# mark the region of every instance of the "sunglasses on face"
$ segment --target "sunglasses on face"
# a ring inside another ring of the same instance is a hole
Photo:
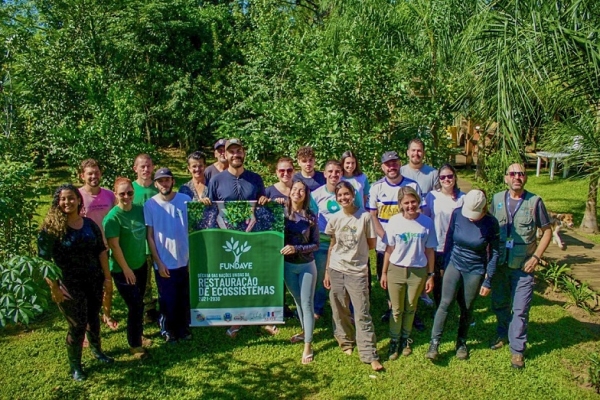
[[[126,192],[118,193],[118,197],[120,198],[124,198],[125,196],[132,197],[133,197],[134,193],[133,191],[128,191]]]
[[[511,171],[507,174],[511,177],[524,177],[525,175],[525,173],[520,171]]]
[[[290,168],[286,169],[278,169],[278,173],[281,174],[287,173],[290,174],[294,171],[293,168]]]
[[[446,180],[450,180],[454,179],[454,174],[449,174],[445,175],[440,175],[439,177],[440,181]]]

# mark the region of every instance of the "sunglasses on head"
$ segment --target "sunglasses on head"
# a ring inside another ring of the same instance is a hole
[[[293,168],[289,168],[285,169],[278,169],[278,173],[282,174],[286,173],[290,174],[294,171]]]
[[[444,180],[452,180],[454,178],[454,174],[449,174],[445,175],[439,175],[439,180],[443,181]]]
[[[520,177],[524,177],[525,175],[525,173],[520,171],[511,171],[507,174],[511,177],[516,177],[514,176]]]
[[[134,193],[133,191],[126,191],[128,192],[124,192],[118,193],[118,195],[120,198],[124,198],[126,196],[131,197],[135,194]]]

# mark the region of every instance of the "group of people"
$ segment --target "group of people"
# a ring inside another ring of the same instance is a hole
[[[100,347],[100,311],[108,327],[116,325],[109,312],[113,280],[127,307],[127,338],[132,356],[143,358],[150,341],[143,337],[144,307],[152,304],[150,282],[153,274],[158,286],[161,335],[169,343],[190,339],[187,202],[256,201],[260,206],[271,200],[283,204],[285,213],[283,258],[285,284],[295,302],[302,331],[292,336],[291,343],[303,343],[302,364],[313,362],[312,338],[316,321],[323,315],[329,290],[334,336],[343,352],[350,356],[356,346],[360,358],[377,372],[383,369],[377,350],[375,330],[370,311],[371,283],[370,250],[376,249],[376,279],[388,295],[389,343],[388,360],[412,354],[411,336],[418,299],[432,292],[437,308],[426,358],[436,360],[449,307],[456,297],[461,312],[456,343],[456,358],[465,359],[469,356],[467,341],[475,297],[492,295],[492,308],[498,319],[497,336],[490,346],[494,350],[510,344],[512,367],[523,368],[529,310],[533,292],[533,273],[551,239],[550,222],[542,199],[524,189],[527,179],[523,165],[511,164],[504,179],[509,189],[493,196],[490,207],[482,190],[459,191],[456,169],[448,163],[436,169],[425,164],[425,145],[419,138],[410,141],[407,151],[408,163],[402,167],[398,153],[390,150],[381,156],[382,178],[371,184],[360,168],[358,157],[348,150],[339,160],[328,160],[322,172],[315,170],[316,155],[311,147],[301,147],[296,154],[298,173],[291,157],[281,157],[276,164],[277,183],[266,188],[260,175],[244,168],[245,152],[240,139],[218,140],[214,145],[215,162],[207,167],[207,156],[201,152],[191,153],[186,162],[192,179],[174,192],[175,179],[168,167],[156,170],[149,155],[139,154],[133,165],[138,179],[116,178],[113,192],[100,187],[101,170],[93,159],[81,163],[81,189],[69,184],[58,187],[38,238],[40,256],[54,260],[64,273],[59,281],[48,281],[53,298],[68,321],[67,350],[72,375],[77,381],[85,378],[80,359],[86,332],[93,355],[102,362],[113,362]],[[226,335],[235,338],[241,326],[230,326]],[[278,334],[276,326],[263,327],[271,334]],[[539,244],[535,237],[538,227],[543,232]]]

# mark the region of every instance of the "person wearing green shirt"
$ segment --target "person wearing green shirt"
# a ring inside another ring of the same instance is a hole
[[[110,251],[109,266],[115,284],[128,309],[127,326],[127,337],[131,354],[136,358],[142,358],[146,356],[146,351],[142,346],[143,342],[144,296],[148,272],[146,265],[146,230],[142,205],[133,204],[134,192],[132,182],[128,178],[120,177],[115,180],[114,189],[118,204],[112,208],[103,220],[103,226]]]
[[[153,160],[149,154],[143,153],[137,156],[134,162],[133,170],[135,171],[137,178],[132,184],[134,192],[133,204],[143,206],[146,201],[158,193],[152,178],[154,169]],[[144,299],[144,308],[145,322],[155,322],[158,318],[158,313],[156,309],[157,300],[153,298],[152,281],[153,271],[153,264],[149,248],[146,244],[146,263],[148,272],[147,275],[146,287]]]

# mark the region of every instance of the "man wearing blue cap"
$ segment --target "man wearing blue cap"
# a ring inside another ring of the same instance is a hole
[[[216,175],[228,168],[228,161],[227,161],[225,148],[226,140],[222,138],[214,142],[214,154],[216,161],[207,168],[204,173],[205,179],[207,183]]]
[[[161,334],[167,342],[175,343],[178,339],[185,340],[192,339],[188,328],[190,315],[189,286],[189,276],[188,272],[189,254],[187,208],[186,202],[191,201],[190,197],[184,194],[173,192],[175,180],[171,171],[167,168],[161,168],[154,174],[154,184],[159,192],[144,204],[144,216],[147,229],[147,239],[154,263],[155,275],[159,292],[160,320]]]

